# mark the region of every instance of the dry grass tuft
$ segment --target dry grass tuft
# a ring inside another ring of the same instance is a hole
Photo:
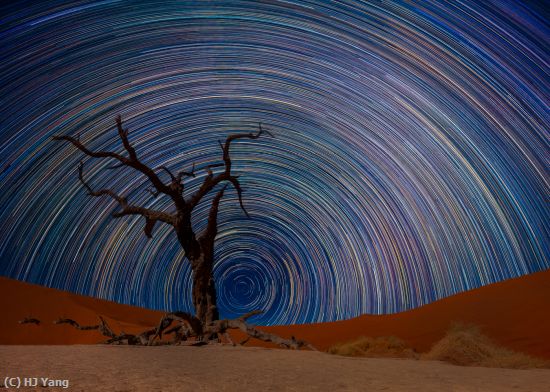
[[[526,354],[512,351],[496,345],[487,337],[481,333],[478,327],[472,325],[460,324],[456,324],[451,327],[447,333],[440,341],[436,343],[428,353],[422,355],[421,359],[432,360],[439,360],[462,366],[475,366],[505,368],[521,369],[550,367],[550,363],[541,359],[534,358]]]
[[[353,341],[334,345],[329,348],[328,352],[332,354],[357,357],[373,357],[406,358],[418,358],[418,354],[413,350],[405,345],[403,341],[395,337],[391,336],[389,337],[379,337],[375,338],[369,337],[361,337]]]
[[[400,339],[396,337],[361,337],[353,341],[337,344],[329,348],[328,352],[332,354],[356,357],[407,358],[444,361],[455,365],[518,369],[539,368],[550,368],[550,361],[537,358],[501,347],[492,342],[487,336],[483,335],[477,326],[457,323],[452,326],[444,337],[434,345],[429,352],[421,355],[409,347]]]

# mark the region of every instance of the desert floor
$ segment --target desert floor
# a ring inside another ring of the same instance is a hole
[[[460,367],[438,362],[392,359],[348,358],[319,352],[221,346],[189,347],[176,346],[149,347],[73,345],[75,346],[0,346],[0,381],[4,387],[5,377],[48,377],[52,379],[69,379],[69,391],[295,391],[516,391],[550,391],[550,370],[516,370],[464,367]],[[41,391],[55,390],[60,391],[63,387],[49,388],[36,388]],[[36,390],[33,388],[21,388],[21,390]]]

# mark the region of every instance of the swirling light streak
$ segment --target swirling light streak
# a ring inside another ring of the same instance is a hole
[[[0,191],[0,275],[150,308],[191,310],[191,272],[173,232],[159,224],[151,241],[144,236],[142,218],[112,219],[109,214],[117,207],[111,200],[88,198],[75,176],[81,153],[51,140],[54,134],[79,135],[91,148],[123,151],[113,126],[115,115],[122,114],[139,155],[148,164],[178,170],[220,161],[219,141],[234,132],[256,130],[260,121],[275,137],[236,142],[232,147],[235,172],[240,173],[250,220],[240,210],[234,190],[229,190],[221,203],[215,270],[221,314],[231,317],[259,308],[267,311],[254,322],[270,324],[337,320],[365,313],[389,313],[409,309],[465,290],[550,267],[548,194],[549,112],[549,23],[536,3],[453,1],[427,2],[224,1],[163,3],[112,1],[44,2],[29,4],[15,2],[2,7],[0,75]],[[85,159],[86,175],[95,188],[109,187],[127,195],[136,203],[168,211],[171,205],[164,197],[152,198],[145,178],[127,169],[111,170],[109,161]],[[194,211],[194,227],[203,230],[212,194]],[[197,190],[205,173],[186,183],[187,193]]]

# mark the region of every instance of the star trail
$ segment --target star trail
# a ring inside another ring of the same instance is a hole
[[[172,229],[158,223],[151,240],[144,235],[142,217],[110,218],[117,205],[112,199],[88,197],[77,176],[78,161],[85,160],[87,179],[94,188],[109,187],[129,197],[132,203],[165,211],[173,209],[168,198],[154,197],[145,190],[151,186],[143,175],[126,168],[111,168],[115,161],[86,157],[70,144],[52,141],[54,135],[78,136],[91,149],[124,153],[114,125],[120,113],[141,161],[152,167],[166,166],[175,171],[221,162],[220,141],[232,133],[256,131],[260,122],[274,137],[236,141],[231,148],[234,174],[239,174],[250,219],[240,209],[235,191],[229,188],[221,203],[214,272],[221,316],[232,317],[258,308],[266,311],[252,320],[262,325],[340,320],[365,313],[382,314],[407,310],[472,288],[550,268],[549,160],[550,98],[548,5],[525,2],[440,1],[436,2],[368,1],[238,1],[130,2],[109,0],[96,2],[13,2],[0,8],[0,275],[92,296],[156,309],[192,311],[190,267]],[[193,213],[195,231],[205,228],[211,194]],[[206,173],[202,171],[186,182],[188,193],[198,189]]]

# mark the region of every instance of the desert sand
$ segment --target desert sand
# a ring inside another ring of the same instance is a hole
[[[236,347],[216,345],[201,347],[170,346],[140,347],[90,345],[105,339],[96,331],[79,331],[67,325],[54,325],[53,321],[59,317],[70,317],[83,324],[97,324],[97,315],[104,316],[114,330],[135,333],[155,325],[163,313],[87,297],[0,277],[0,370],[0,384],[5,385],[7,377],[30,377],[68,380],[70,391],[233,391],[254,390],[313,391],[317,390],[354,391],[550,391],[550,369],[519,370],[456,366],[436,361],[404,359],[352,358],[311,351],[296,351],[255,347]],[[543,358],[550,358],[550,314],[547,310],[550,297],[550,271],[545,271],[458,294],[407,312],[381,316],[364,316],[339,322],[302,325],[261,327],[287,337],[294,336],[308,340],[322,351],[335,343],[354,339],[360,336],[397,336],[419,352],[425,352],[442,337],[453,322],[458,321],[476,324],[492,339],[503,346]],[[41,325],[21,324],[17,321],[30,316],[40,319]],[[64,390],[60,386],[36,390]],[[261,345],[265,343],[252,341],[246,345]]]
[[[392,359],[373,359],[336,356],[320,352],[222,346],[187,347],[177,346],[149,347],[76,345],[72,346],[0,346],[0,364],[2,383],[5,376],[20,377],[47,377],[60,380],[69,380],[69,391],[313,391],[484,391],[547,391],[550,384],[550,370],[512,370],[454,366],[439,362]],[[37,388],[41,391],[59,391],[63,388]]]
[[[324,350],[335,343],[352,340],[360,336],[397,336],[419,352],[427,352],[436,341],[440,340],[453,322],[473,323],[481,328],[482,332],[502,346],[539,357],[550,359],[550,313],[548,309],[550,301],[550,270],[548,270],[483,287],[446,298],[410,311],[389,315],[378,316],[366,315],[348,320],[329,323],[265,327],[265,329],[286,337],[295,336],[309,341],[319,349]],[[104,340],[97,331],[79,331],[67,325],[54,325],[53,320],[62,317],[70,317],[82,324],[97,324],[97,315],[103,315],[116,332],[122,330],[128,333],[139,332],[158,323],[163,313],[87,297],[0,277],[0,344],[91,344]],[[27,316],[36,317],[42,321],[41,325],[21,325],[17,322]],[[264,345],[251,340],[249,345]]]
[[[410,311],[395,314],[378,316],[364,315],[357,318],[331,323],[291,326],[292,333],[315,344],[319,348],[324,349],[338,341],[348,341],[362,335],[375,337],[392,335],[400,338],[419,352],[427,352],[433,344],[441,339],[452,324],[456,322],[473,324],[479,326],[482,332],[498,344],[516,351],[524,352],[538,357],[550,359],[550,270],[536,273],[482,287],[445,298]],[[285,327],[272,327],[272,332],[284,334]]]

